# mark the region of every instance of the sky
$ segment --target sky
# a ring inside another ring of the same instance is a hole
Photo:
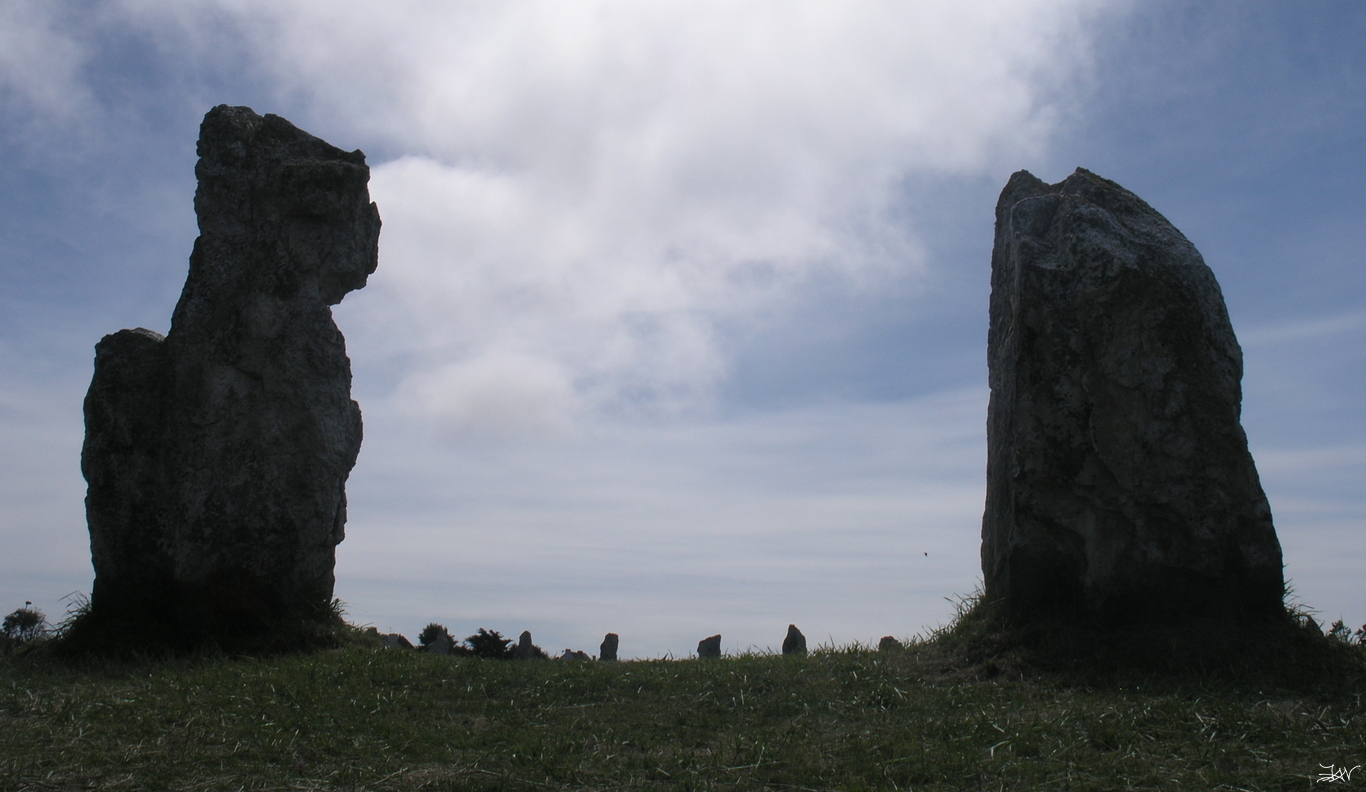
[[[430,621],[464,636],[483,626],[513,637],[527,628],[546,651],[595,650],[606,631],[620,633],[622,657],[688,657],[699,639],[720,632],[724,652],[775,651],[792,622],[817,646],[915,637],[945,624],[980,582],[980,535],[985,486],[986,340],[993,206],[1010,173],[1022,169],[1055,183],[1081,165],[1134,191],[1191,238],[1219,280],[1245,357],[1243,424],[1273,511],[1295,602],[1355,627],[1366,612],[1366,46],[1366,5],[1356,0],[1150,0],[983,0],[969,4],[919,0],[451,0],[0,0],[0,611],[32,601],[55,621],[92,583],[79,457],[94,343],[122,327],[167,331],[194,239],[195,142],[204,112],[222,102],[280,115],[341,148],[365,151],[383,224],[377,273],[333,310],[350,355],[366,438],[348,484],[348,537],[337,549],[337,592],[353,622],[414,637]]]

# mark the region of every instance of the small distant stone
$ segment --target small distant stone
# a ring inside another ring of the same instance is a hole
[[[807,653],[807,646],[805,637],[799,629],[794,625],[790,624],[785,638],[782,645],[782,655],[803,655]]]
[[[452,654],[453,643],[447,634],[439,634],[429,643],[424,646],[424,650],[430,653],[440,655],[448,655]]]
[[[713,636],[706,638],[699,642],[697,649],[698,658],[721,658],[721,635],[718,634]]]
[[[879,644],[878,648],[880,652],[890,652],[904,650],[904,645],[894,637],[889,635],[881,638]]]
[[[537,647],[533,644],[530,631],[525,631],[520,635],[518,644],[514,651],[513,660],[526,660],[535,659],[538,655]]]
[[[406,637],[400,634],[395,633],[393,634],[383,634],[379,636],[383,648],[402,648],[411,649],[415,647]]]
[[[600,652],[599,659],[602,661],[616,661],[619,641],[619,636],[615,633],[607,633],[600,647]]]

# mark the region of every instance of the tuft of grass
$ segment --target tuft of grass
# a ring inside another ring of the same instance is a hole
[[[1327,668],[1350,671],[1285,678],[1236,665],[1215,673],[1201,663],[1082,672],[1063,649],[1105,660],[1121,640],[1050,632],[1020,636],[993,632],[981,604],[966,599],[956,624],[896,652],[824,645],[806,656],[747,654],[710,662],[682,660],[510,663],[375,647],[361,636],[339,648],[308,654],[97,659],[71,664],[40,654],[0,659],[0,788],[19,790],[642,790],[1301,789],[1311,785],[1324,764],[1361,764],[1366,731],[1362,649],[1339,646]]]

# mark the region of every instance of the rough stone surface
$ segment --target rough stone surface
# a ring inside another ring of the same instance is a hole
[[[795,625],[790,624],[786,635],[782,645],[782,655],[802,655],[807,653],[807,648],[805,636],[801,632]]]
[[[988,483],[982,549],[985,595],[1015,621],[1053,614],[1087,614],[1121,622],[1191,617],[1249,617],[1280,612],[1283,592],[1282,559],[1270,512],[1240,423],[1242,359],[1217,281],[1192,244],[1161,215],[1121,186],[1081,169],[1052,187],[1024,171],[1012,175],[997,204],[988,350],[991,393],[988,420]]]
[[[721,655],[721,635],[717,634],[700,641],[697,648],[697,653],[699,658],[719,658]]]
[[[599,657],[600,661],[616,661],[619,641],[619,636],[614,633],[607,633],[601,644]]]
[[[380,218],[366,191],[369,174],[362,152],[344,152],[272,115],[260,117],[246,107],[216,106],[201,125],[195,206],[200,232],[190,258],[189,273],[166,338],[142,328],[107,335],[96,347],[95,372],[85,403],[86,435],[81,457],[95,578],[91,614],[153,625],[188,641],[227,641],[325,611],[333,596],[335,551],[346,521],[345,483],[361,445],[361,412],[350,396],[350,364],[329,307],[360,287],[376,268]]]

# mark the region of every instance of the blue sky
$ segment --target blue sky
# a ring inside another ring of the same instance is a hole
[[[334,311],[346,338],[367,433],[351,482],[348,538],[338,549],[338,591],[354,620],[412,636],[433,619],[457,633],[531,630],[544,649],[595,649],[605,631],[621,633],[623,656],[686,656],[703,636],[722,632],[725,651],[776,648],[793,621],[817,644],[906,637],[950,620],[952,599],[976,586],[985,470],[985,345],[992,208],[1010,172],[1024,168],[1053,183],[1080,165],[1127,186],[1164,214],[1196,244],[1220,281],[1245,355],[1244,420],[1298,597],[1328,620],[1366,621],[1366,342],[1366,5],[1348,0],[1111,3],[1089,0],[938,2],[361,2],[265,0],[6,1],[0,8],[0,608],[32,600],[56,617],[68,592],[88,591],[91,578],[78,460],[94,342],[123,326],[166,331],[194,237],[194,145],[202,113],[222,102],[279,114],[338,146],[366,151],[383,220],[380,270]]]

